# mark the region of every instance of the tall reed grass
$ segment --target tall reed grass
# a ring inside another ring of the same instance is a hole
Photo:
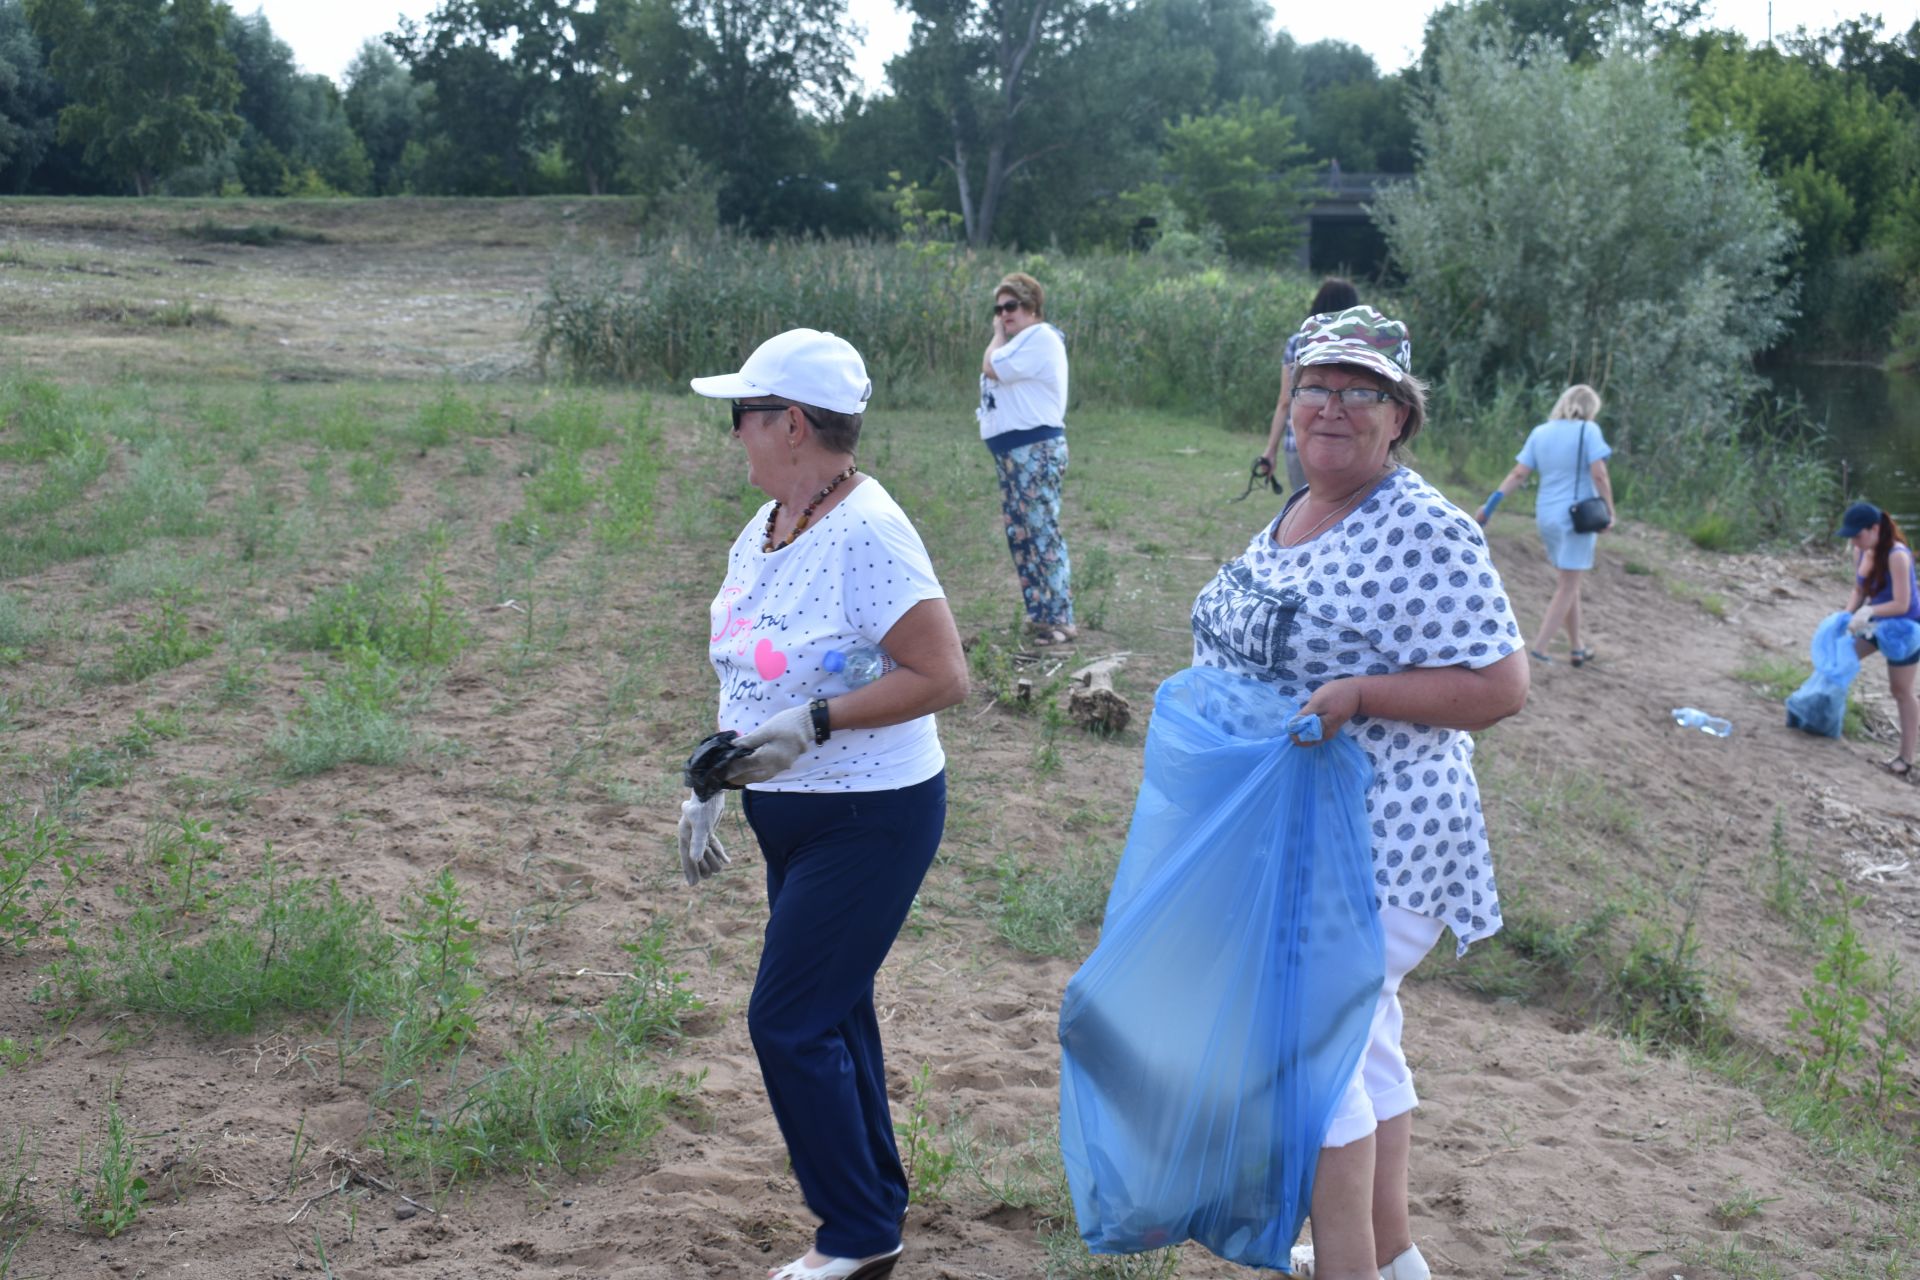
[[[990,255],[943,244],[800,240],[755,241],[726,237],[651,241],[624,261],[604,255],[559,266],[535,315],[534,334],[542,362],[574,377],[685,389],[686,378],[734,369],[765,337],[800,324],[840,333],[862,351],[875,383],[876,409],[949,407],[964,416],[973,399],[994,284],[1007,270],[1028,270],[1047,288],[1046,316],[1067,335],[1075,409],[1108,408],[1203,415],[1227,427],[1264,434],[1279,390],[1281,350],[1302,319],[1316,282],[1303,274],[1220,266],[1195,268],[1139,255]],[[1830,514],[1840,488],[1815,434],[1776,406],[1755,406],[1740,415],[1617,433],[1611,471],[1622,512],[1688,532],[1707,528],[1721,547],[1799,540]],[[1428,432],[1415,443],[1413,463],[1441,483],[1491,487],[1505,474],[1531,426],[1543,420],[1561,386],[1528,386],[1509,379],[1466,393],[1422,360],[1422,333],[1414,331],[1415,370],[1437,382]],[[1367,299],[1391,315],[1403,310],[1397,299],[1370,291]]]
[[[1047,289],[1046,317],[1067,335],[1076,404],[1162,408],[1211,413],[1227,425],[1262,428],[1271,417],[1284,341],[1297,327],[1311,298],[1312,282],[1302,276],[1247,269],[1193,271],[1139,256],[1006,256],[977,254],[950,245],[796,240],[766,242],[724,238],[660,240],[624,262],[600,258],[564,265],[555,272],[533,323],[541,359],[573,376],[675,386],[683,390],[688,377],[734,369],[766,336],[797,325],[825,329],[846,337],[863,353],[876,386],[875,404],[895,408],[970,403],[988,333],[993,285],[1009,270],[1028,270]]]

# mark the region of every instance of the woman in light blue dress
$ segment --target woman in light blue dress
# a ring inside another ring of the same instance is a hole
[[[1576,502],[1597,494],[1606,501],[1610,520],[1599,532],[1609,532],[1617,516],[1605,460],[1612,452],[1594,418],[1602,405],[1598,393],[1584,383],[1568,387],[1555,404],[1549,420],[1532,429],[1510,473],[1475,515],[1484,527],[1501,501],[1534,474],[1540,475],[1535,520],[1550,561],[1558,572],[1558,583],[1529,653],[1543,664],[1553,661],[1544,650],[1563,625],[1567,634],[1572,666],[1581,667],[1595,655],[1581,642],[1581,576],[1593,567],[1598,533],[1575,533],[1569,511]]]

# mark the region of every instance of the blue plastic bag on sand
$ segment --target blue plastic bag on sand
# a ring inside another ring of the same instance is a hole
[[[1841,611],[1828,616],[1816,629],[1809,650],[1815,670],[1805,683],[1786,700],[1786,722],[1789,727],[1824,736],[1841,737],[1848,690],[1860,667],[1853,640],[1847,629],[1851,618],[1849,612]]]
[[[1283,1269],[1310,1204],[1316,1161],[1335,1108],[1359,1061],[1376,1005],[1384,970],[1364,801],[1372,770],[1362,750],[1344,736],[1311,748],[1294,746],[1284,730],[1298,707],[1258,681],[1207,668],[1189,668],[1160,686],[1146,743],[1144,776],[1097,948],[1069,984],[1060,1013],[1062,1151],[1082,1237],[1094,1253],[1138,1253],[1192,1239],[1236,1264]]]

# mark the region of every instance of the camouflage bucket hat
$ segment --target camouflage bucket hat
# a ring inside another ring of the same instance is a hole
[[[1363,368],[1399,384],[1411,371],[1411,347],[1408,328],[1400,322],[1387,318],[1371,306],[1359,305],[1345,310],[1312,316],[1301,327],[1295,357],[1295,366],[1348,365]]]

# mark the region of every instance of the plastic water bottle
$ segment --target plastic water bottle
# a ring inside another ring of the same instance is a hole
[[[840,674],[850,690],[870,683],[896,668],[897,664],[879,646],[861,645],[844,651],[836,650],[828,652],[822,660],[822,665],[829,673]]]
[[[1726,738],[1730,736],[1733,726],[1727,719],[1711,715],[1699,709],[1691,707],[1674,708],[1671,714],[1676,724],[1685,728],[1696,728],[1718,738]]]

